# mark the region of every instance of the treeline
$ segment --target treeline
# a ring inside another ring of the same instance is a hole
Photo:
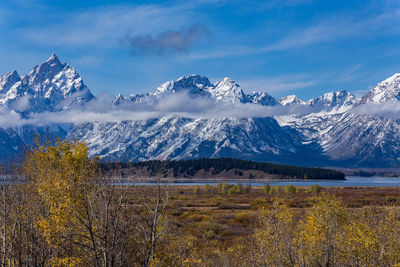
[[[275,178],[284,179],[315,179],[338,180],[344,180],[345,174],[339,171],[329,169],[308,167],[302,167],[279,164],[268,163],[237,159],[227,158],[217,158],[213,159],[207,158],[200,158],[202,159],[184,160],[181,161],[169,160],[164,161],[160,160],[156,160],[128,163],[102,163],[102,168],[105,170],[110,170],[120,168],[127,168],[146,169],[151,176],[157,175],[162,169],[161,173],[165,176],[167,176],[167,171],[172,169],[172,175],[175,177],[181,176],[190,177],[196,174],[199,170],[209,171],[214,175],[225,171],[234,170],[238,176],[243,176],[243,171],[260,171]],[[251,173],[248,177],[242,177],[245,178],[255,178]]]

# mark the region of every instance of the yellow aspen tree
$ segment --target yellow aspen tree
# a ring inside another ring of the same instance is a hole
[[[340,201],[332,196],[328,195],[323,195],[316,198],[316,204],[307,211],[305,219],[300,222],[296,240],[299,252],[299,259],[302,265],[331,266],[335,265],[339,260],[339,253],[340,249],[339,238],[343,231],[343,228],[348,221],[348,215],[345,208],[342,206]]]
[[[385,212],[385,216],[379,221],[374,223],[374,232],[378,235],[380,240],[382,244],[381,254],[379,260],[387,266],[400,266],[400,207],[390,207],[388,208],[384,208]]]
[[[341,261],[345,264],[351,266],[378,266],[380,261],[379,257],[382,247],[381,243],[377,236],[367,223],[363,222],[360,222],[358,218],[352,218],[351,222],[343,228],[343,233],[344,233],[341,237]]]
[[[266,208],[262,209],[260,217],[260,227],[255,234],[258,246],[257,251],[257,256],[259,264],[266,266],[293,266],[296,260],[295,254],[296,252],[293,244],[295,224],[294,215],[288,206],[284,204],[282,200],[276,200],[271,208]]]
[[[43,205],[44,211],[36,223],[37,228],[53,251],[51,261],[51,265],[58,266],[71,266],[84,265],[87,261],[86,247],[93,245],[92,238],[87,228],[80,219],[85,211],[83,200],[91,193],[90,186],[91,188],[90,180],[96,173],[98,160],[88,158],[87,149],[84,143],[63,141],[59,141],[53,146],[48,146],[38,145],[38,147],[27,155],[24,166],[24,171],[31,183],[31,191],[39,200],[39,204]]]

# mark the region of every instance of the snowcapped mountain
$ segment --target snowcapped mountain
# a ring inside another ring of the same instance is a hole
[[[74,68],[65,63],[61,63],[54,53],[51,57],[41,64],[35,67],[26,75],[20,77],[16,71],[11,72],[0,78],[0,110],[14,110],[27,113],[34,112],[53,111],[69,109],[71,106],[84,104],[94,98],[90,91],[83,82],[81,78]]]
[[[281,126],[286,126],[295,129],[304,136],[306,140],[319,144],[325,155],[331,159],[333,164],[340,166],[351,167],[396,167],[400,166],[400,126],[397,121],[371,116],[361,116],[356,114],[346,113],[316,115],[318,114],[312,114],[298,118],[294,117],[284,120],[278,119]]]
[[[306,105],[304,104],[307,104],[295,95],[290,95],[277,99],[277,100],[281,105],[286,106],[296,104]]]
[[[360,99],[360,104],[371,103],[383,103],[389,100],[400,100],[400,73],[397,73],[378,84]]]
[[[326,93],[321,96],[317,98],[312,99],[306,102],[306,105],[312,107],[314,112],[319,112],[323,111],[327,112],[340,113],[344,112],[352,108],[358,101],[356,97],[350,93],[344,90],[336,92],[332,92]]]
[[[213,86],[208,88],[208,90],[207,90],[216,101],[220,101],[230,103],[246,103],[247,101],[247,97],[244,93],[240,86],[229,78],[225,77],[224,79],[220,81],[213,84]]]
[[[265,105],[276,105],[277,101],[271,96],[264,92],[253,92],[246,95],[240,86],[228,77],[223,78],[222,80],[214,83],[211,83],[208,78],[200,75],[190,75],[188,76],[183,76],[175,81],[168,81],[157,88],[154,92],[145,94],[133,94],[126,98],[122,97],[119,93],[114,100],[114,103],[119,104],[128,101],[139,103],[145,102],[148,103],[154,103],[162,97],[178,93],[186,92],[192,97],[204,97],[209,98],[217,102],[230,103],[251,103]]]
[[[279,105],[279,102],[274,98],[265,92],[263,92],[253,91],[247,95],[247,103],[259,104],[267,106],[274,106]]]
[[[379,84],[359,100],[348,91],[331,92],[305,102],[293,95],[276,99],[265,92],[256,91],[247,93],[235,82],[228,77],[213,83],[206,77],[199,75],[182,76],[178,80],[165,82],[152,92],[144,94],[133,94],[128,97],[117,95],[112,103],[102,106],[100,115],[93,118],[100,118],[73,124],[60,121],[44,126],[31,125],[9,126],[3,122],[0,131],[0,162],[7,162],[20,155],[26,146],[32,144],[35,136],[51,139],[57,137],[84,141],[88,146],[90,155],[98,155],[105,160],[180,159],[206,157],[233,157],[256,160],[318,166],[379,167],[400,167],[400,125],[397,120],[369,115],[360,115],[352,110],[366,103],[382,103],[400,100],[400,74],[396,74]],[[18,115],[23,119],[34,117],[42,118],[41,114],[53,114],[57,117],[73,110],[76,114],[97,113],[89,103],[97,101],[74,68],[60,61],[54,53],[49,59],[32,69],[28,74],[21,76],[15,71],[0,77],[0,120],[10,115]],[[199,116],[186,116],[176,112],[154,115],[145,118],[137,117],[135,112],[140,111],[153,112],[153,108],[171,97],[181,98],[182,93],[186,94],[194,103],[202,98],[208,106],[202,108],[213,109],[203,117]],[[236,110],[234,117],[225,114],[226,109]],[[124,119],[116,119],[113,114],[125,114]],[[224,108],[221,114],[220,106]]]
[[[21,80],[21,79],[17,72],[15,71],[10,72],[1,78],[0,76],[0,92],[7,92],[13,85]]]
[[[208,157],[235,157],[255,160],[305,164],[307,160],[316,160],[318,156],[324,157],[316,152],[315,148],[311,145],[306,146],[302,142],[302,136],[288,128],[279,126],[273,118],[231,118],[209,119],[191,119],[179,117],[166,117],[158,119],[103,123],[83,123],[70,131],[67,138],[73,140],[80,139],[89,146],[91,155],[102,155],[103,159],[112,160],[178,159]],[[300,159],[296,154],[303,154]]]

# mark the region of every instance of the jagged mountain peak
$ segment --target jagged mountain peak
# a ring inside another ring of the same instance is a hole
[[[186,91],[194,95],[203,95],[207,93],[204,90],[206,87],[211,86],[211,83],[207,77],[199,75],[191,74],[193,75],[183,76],[174,81],[169,81],[159,86],[153,94],[156,95],[161,95],[167,93],[174,93],[184,91]]]
[[[21,79],[16,71],[8,73],[6,76],[0,77],[0,90],[3,94],[0,93],[0,108],[4,110],[13,109],[13,103],[23,97],[30,100],[25,111],[27,113],[31,112],[52,111],[62,109],[67,109],[73,105],[86,103],[94,97],[74,68],[65,63],[62,63],[56,55],[52,54],[48,59],[39,65],[37,65],[26,75],[24,75]]]
[[[0,77],[0,92],[6,93],[13,85],[21,80],[20,76],[18,75],[17,71],[14,70],[14,71],[8,73],[5,75],[6,76]]]
[[[289,96],[282,97],[276,100],[281,104],[281,105],[286,106],[294,104],[305,104],[305,102],[295,95],[287,95]]]
[[[311,102],[318,99],[326,101],[331,102],[337,101],[349,98],[355,98],[355,96],[345,90],[341,90],[337,91],[329,92],[325,93],[319,97],[312,99],[306,102]]]
[[[356,97],[350,93],[345,90],[341,90],[339,91],[326,93],[319,97],[306,101],[306,105],[313,107],[315,112],[325,111],[330,112],[336,112],[340,113],[348,110],[354,106],[358,101]]]
[[[264,105],[273,106],[279,103],[276,99],[267,93],[266,92],[254,91],[247,95],[248,102],[251,103]]]
[[[179,83],[181,82],[186,84],[188,83],[197,84],[207,86],[211,84],[208,78],[205,76],[200,75],[196,74],[189,74],[191,75],[183,76],[180,77],[174,82]]]
[[[219,81],[213,84],[213,87],[209,88],[208,90],[214,99],[215,98],[217,102],[218,101],[230,103],[243,103],[247,102],[247,98],[242,89],[238,84],[228,77],[226,77]]]
[[[61,66],[63,65],[55,53],[52,53],[50,57],[44,62],[41,64],[46,63],[47,63],[51,66]]]
[[[23,78],[26,83],[27,83],[35,89],[37,90],[41,90],[41,84],[47,80],[50,80],[68,65],[65,63],[61,63],[61,62],[55,54],[52,54],[48,59],[39,65],[36,65],[28,75]]]
[[[328,102],[334,102],[343,101],[354,100],[356,99],[355,96],[345,90],[341,90],[334,92],[329,92],[324,94],[319,98],[322,99]]]
[[[224,77],[223,79],[214,83],[214,85],[224,84],[228,85],[235,86],[239,87],[239,85],[234,81],[230,78],[228,77]]]
[[[382,103],[391,100],[400,100],[400,73],[396,73],[378,84],[364,95],[361,100],[359,104],[372,103]]]

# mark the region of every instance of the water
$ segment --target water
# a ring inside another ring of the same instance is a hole
[[[179,180],[171,181],[169,185],[197,185],[201,186],[206,184],[213,185],[217,184],[220,182],[226,182],[229,184],[236,184],[241,183],[245,185],[249,184],[253,186],[264,186],[267,181],[271,186],[277,186],[275,185],[284,186],[290,184],[297,186],[309,186],[317,184],[321,186],[351,187],[358,187],[362,186],[367,187],[389,187],[400,186],[400,177],[346,177],[346,180],[268,180],[270,181],[262,180],[233,180],[221,179],[219,180],[215,179],[211,180],[203,179]],[[145,181],[147,182],[141,182],[135,184],[139,185],[154,185],[154,183]],[[128,183],[122,183],[127,185],[135,183],[126,182]]]

